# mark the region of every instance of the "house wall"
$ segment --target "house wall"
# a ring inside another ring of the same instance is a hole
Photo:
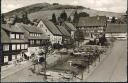
[[[20,60],[21,57],[22,59],[22,51],[27,51],[28,45],[27,43],[15,43],[11,44],[7,43],[3,43],[2,46],[2,62],[1,60],[2,65],[6,63],[14,63],[15,60]],[[15,45],[15,50],[13,46],[13,45]],[[19,46],[20,44],[20,48]],[[17,45],[18,45],[18,46],[17,47]],[[13,50],[12,51],[12,49],[13,49]]]
[[[45,25],[41,20],[37,26],[39,28],[48,36],[49,36],[51,44],[52,43],[53,44],[54,43],[58,43],[58,41],[61,45],[62,41],[62,36],[57,36],[52,34]]]
[[[92,35],[93,38],[97,38],[95,37],[97,36],[101,33],[105,33],[104,32],[105,27],[101,26],[97,27],[98,26],[93,26],[89,27],[85,26],[83,27],[78,27],[79,29],[84,30],[84,34],[88,34],[89,35],[84,38],[86,39],[90,39]]]

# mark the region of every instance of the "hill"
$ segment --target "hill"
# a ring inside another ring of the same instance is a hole
[[[58,16],[59,16],[62,11],[65,10],[68,16],[72,16],[74,12],[74,10],[78,9],[76,10],[79,12],[86,12],[90,14],[90,16],[96,16],[94,15],[105,16],[112,16],[119,17],[124,13],[116,13],[112,12],[100,11],[88,8],[81,6],[66,5],[58,4],[41,3],[40,3],[36,4],[35,4],[20,8],[17,9],[9,12],[8,13],[4,13],[5,17],[9,17],[15,14],[19,15],[17,16],[21,16],[21,15],[23,11],[27,11],[28,13],[28,17],[31,19],[39,19],[43,17],[48,17],[46,18],[51,19],[53,13],[57,14],[55,15]]]

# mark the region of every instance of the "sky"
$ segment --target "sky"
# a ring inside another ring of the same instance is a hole
[[[125,13],[127,9],[127,0],[1,0],[1,12],[4,13],[8,12],[15,9],[26,6],[37,3],[44,3],[42,2],[51,3],[55,3],[66,4],[75,5],[79,5],[93,9],[104,11],[107,11],[121,13]]]

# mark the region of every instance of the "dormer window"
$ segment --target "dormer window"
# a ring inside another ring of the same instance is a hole
[[[43,24],[41,24],[40,27],[43,27]]]
[[[10,38],[14,39],[15,38],[15,34],[13,33],[11,33],[10,36]]]
[[[16,39],[19,39],[20,37],[20,35],[18,34],[16,34]]]

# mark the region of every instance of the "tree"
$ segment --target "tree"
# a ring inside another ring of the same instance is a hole
[[[70,23],[71,21],[71,17],[69,15],[68,20]]]
[[[79,20],[79,16],[77,12],[77,10],[74,14],[73,23],[75,26],[77,24]]]
[[[51,21],[55,24],[57,23],[55,12],[54,14],[53,12],[52,19]]]
[[[62,21],[66,21],[67,19],[67,12],[66,14],[65,10],[60,14],[60,18],[64,20]]]
[[[6,24],[5,18],[4,14],[1,14],[1,22],[2,24]]]
[[[13,15],[14,20],[14,24],[17,23],[21,23],[22,21],[23,20],[16,15]]]
[[[100,38],[99,39],[99,43],[101,43],[101,45],[106,45],[104,44],[108,41],[107,40],[105,36],[105,34]]]
[[[114,16],[113,15],[111,22],[112,23],[116,23],[116,20]]]
[[[85,12],[81,12],[80,14],[79,12],[79,17],[89,17],[89,14]]]
[[[79,42],[84,40],[84,34],[82,30],[78,29],[77,29],[75,33],[75,41],[78,41],[78,46],[79,44]]]
[[[28,24],[32,22],[28,19],[28,15],[27,12],[23,12],[22,17],[22,21],[24,24]]]

